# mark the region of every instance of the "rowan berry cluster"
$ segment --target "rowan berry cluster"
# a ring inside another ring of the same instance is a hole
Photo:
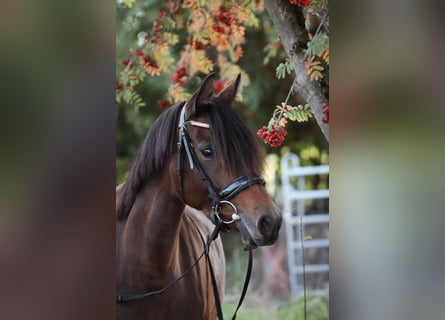
[[[226,7],[220,7],[219,10],[218,16],[216,16],[216,20],[219,22],[228,26],[230,26],[233,20],[231,9]]]
[[[287,136],[287,133],[284,128],[278,125],[274,125],[270,130],[267,126],[263,126],[257,133],[264,141],[272,147],[277,147],[281,145],[284,141],[286,136]]]
[[[201,41],[197,40],[189,40],[187,43],[191,46],[196,50],[202,50],[206,48],[207,46],[208,45],[204,45]]]
[[[174,82],[182,85],[186,83],[187,77],[187,73],[185,68],[184,67],[180,67],[182,68],[177,69],[175,73],[170,78],[170,80]]]
[[[167,16],[168,12],[165,8],[160,8],[158,11],[159,14],[157,18],[154,19],[153,24],[153,35],[147,34],[145,38],[147,40],[149,40],[152,35],[153,37],[152,41],[150,42],[159,44],[162,43],[161,36],[160,34],[162,30],[162,19]]]
[[[215,18],[216,23],[212,25],[212,28],[215,32],[220,33],[226,33],[226,28],[230,26],[234,20],[233,16],[232,18],[232,13],[230,8],[224,7],[220,7],[218,13],[218,14]]]
[[[323,105],[323,109],[322,110],[323,116],[322,121],[326,123],[329,123],[329,105],[328,105],[324,103]]]
[[[159,67],[157,63],[153,57],[151,57],[148,53],[146,56],[145,54],[143,58],[144,66],[145,64],[149,66],[158,69],[156,68],[160,68]]]
[[[309,7],[311,5],[311,1],[309,0],[290,0],[290,3],[293,4],[297,5],[302,8],[305,7]]]

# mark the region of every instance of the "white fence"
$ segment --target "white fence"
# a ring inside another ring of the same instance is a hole
[[[328,238],[304,240],[303,245],[300,239],[304,239],[306,226],[310,224],[329,224],[329,214],[327,213],[306,215],[305,201],[313,199],[329,199],[329,189],[306,190],[306,176],[329,174],[329,165],[313,166],[300,166],[300,162],[297,155],[290,153],[283,156],[281,160],[283,201],[283,215],[285,226],[287,240],[288,264],[291,289],[294,296],[303,296],[303,276],[312,273],[325,273],[329,271],[329,263],[309,264],[305,261],[303,270],[303,256],[307,249],[315,248],[315,250],[329,248],[329,242]],[[306,286],[308,295],[319,295],[326,294],[328,283],[326,283],[326,287],[321,289],[312,289]]]

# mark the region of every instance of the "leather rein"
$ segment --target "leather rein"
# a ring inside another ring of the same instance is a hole
[[[248,187],[253,184],[265,184],[264,179],[260,176],[255,175],[249,179],[241,175],[220,191],[219,192],[206,173],[199,160],[186,130],[187,126],[193,126],[208,129],[210,129],[210,125],[206,123],[190,120],[185,122],[185,101],[179,106],[182,107],[178,126],[179,134],[177,145],[177,171],[179,179],[179,187],[182,198],[184,202],[182,167],[181,161],[182,155],[182,149],[184,149],[189,163],[191,171],[196,167],[212,198],[212,205],[210,217],[215,226],[211,234],[207,236],[203,251],[196,261],[175,280],[167,286],[162,289],[141,294],[135,294],[117,295],[116,302],[121,303],[136,300],[163,293],[172,287],[194,268],[205,254],[207,259],[210,271],[218,319],[222,320],[223,316],[221,304],[216,281],[212,265],[210,260],[209,253],[211,242],[217,238],[221,230],[228,231],[227,225],[235,222],[241,220],[236,206],[229,200]],[[248,247],[249,254],[246,275],[240,299],[234,314],[232,320],[236,319],[236,314],[244,299],[248,286],[252,269],[252,248]],[[224,204],[231,206],[233,210],[232,219],[228,221],[221,218],[221,206]]]

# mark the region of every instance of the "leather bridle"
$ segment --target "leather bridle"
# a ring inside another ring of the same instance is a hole
[[[193,145],[186,131],[187,126],[193,126],[208,129],[210,129],[210,125],[206,123],[191,120],[189,121],[185,121],[185,106],[183,106],[180,115],[178,128],[179,134],[177,146],[177,172],[179,179],[179,187],[182,198],[184,200],[182,169],[182,165],[181,161],[182,155],[182,149],[184,149],[189,163],[190,168],[192,171],[196,167],[212,198],[212,203],[210,215],[212,221],[215,225],[219,223],[226,225],[232,223],[241,219],[239,215],[236,207],[230,200],[243,190],[254,184],[264,185],[265,181],[261,176],[253,175],[250,179],[243,176],[238,177],[220,191],[218,191],[214,184],[206,173],[199,160],[194,150]],[[220,211],[223,204],[227,204],[232,207],[234,211],[232,215],[232,219],[229,221],[224,220],[220,215]],[[223,229],[226,229],[225,225]]]
[[[163,293],[172,287],[178,282],[195,267],[205,254],[209,265],[218,318],[219,320],[223,319],[222,309],[221,305],[216,281],[209,255],[210,243],[217,238],[221,230],[228,231],[227,225],[235,222],[241,220],[236,206],[230,200],[243,190],[254,184],[265,185],[264,179],[258,175],[253,175],[250,179],[243,176],[238,177],[220,191],[219,192],[204,170],[197,156],[190,138],[185,130],[189,126],[193,126],[206,129],[210,129],[210,124],[192,120],[185,121],[185,114],[186,106],[184,101],[180,106],[181,110],[178,127],[179,135],[177,145],[177,172],[179,180],[179,190],[183,201],[185,204],[185,198],[183,188],[182,163],[182,151],[184,148],[189,164],[191,171],[196,167],[212,198],[212,204],[210,213],[210,217],[215,226],[212,234],[208,236],[207,240],[204,245],[204,251],[200,256],[181,276],[166,287],[162,289],[142,294],[136,294],[118,295],[116,301],[118,303],[136,300]],[[239,302],[232,319],[236,319],[236,314],[244,299],[248,286],[252,269],[252,248],[248,246],[249,255],[248,266],[245,280]],[[224,220],[221,215],[221,207],[225,204],[229,205],[233,210],[231,220]]]

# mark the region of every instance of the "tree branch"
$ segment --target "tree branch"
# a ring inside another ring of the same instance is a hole
[[[293,87],[293,91],[301,96],[311,107],[315,118],[321,130],[329,143],[329,128],[328,124],[322,121],[323,115],[322,110],[324,105],[329,103],[319,83],[315,81],[311,81],[309,77],[305,74],[305,63],[304,48],[305,50],[309,39],[308,33],[305,27],[304,18],[300,8],[294,5],[290,4],[289,0],[264,0],[265,7],[275,26],[281,42],[288,56],[293,64],[296,76]]]

